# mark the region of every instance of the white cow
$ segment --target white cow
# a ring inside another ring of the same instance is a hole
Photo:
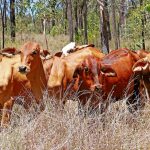
[[[63,54],[66,56],[74,49],[75,49],[76,45],[76,43],[74,42],[72,42],[68,44],[64,47],[62,49]]]

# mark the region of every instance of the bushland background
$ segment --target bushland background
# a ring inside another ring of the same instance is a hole
[[[40,42],[46,48],[53,50],[60,50],[64,45],[70,41],[75,41],[79,44],[83,44],[92,43],[103,50],[106,54],[111,49],[116,49],[120,47],[127,47],[133,50],[142,49],[149,49],[150,47],[150,1],[148,0],[0,0],[0,24],[1,22],[0,31],[0,48],[6,47],[11,45],[13,46],[17,46],[23,43],[28,40],[36,40]],[[45,36],[47,37],[48,44],[46,45]]]

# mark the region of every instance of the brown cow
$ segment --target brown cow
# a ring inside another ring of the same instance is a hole
[[[9,48],[6,49],[8,50],[4,52],[6,53],[2,53],[2,55],[0,65],[1,70],[0,77],[0,109],[4,109],[2,111],[2,115],[1,126],[8,124],[10,118],[12,106],[13,106],[14,101],[12,97],[13,95],[13,84],[14,86],[13,79],[13,71],[14,73],[13,65],[21,60],[19,54],[15,55],[13,54],[10,58],[10,54],[12,51],[11,47],[9,52]],[[5,111],[8,110],[10,111]]]
[[[19,72],[23,74],[26,74],[27,79],[30,81],[31,87],[32,90],[35,97],[36,101],[38,104],[41,103],[42,98],[43,94],[43,90],[46,88],[46,84],[47,84],[45,75],[41,58],[40,57],[40,45],[37,43],[32,42],[28,42],[24,44],[21,49],[21,63],[22,63],[19,67]],[[41,106],[41,109],[43,109],[43,106]]]
[[[83,84],[81,88],[89,89],[92,91],[99,90],[101,91],[103,96],[103,100],[96,101],[96,103],[94,99],[91,100],[90,105],[93,108],[98,108],[99,106],[99,102],[102,101],[102,104],[106,103],[106,107],[108,106],[110,95],[112,99],[116,98],[114,99],[118,100],[127,94],[129,97],[127,101],[127,105],[134,104],[134,110],[138,109],[136,104],[137,100],[135,99],[138,94],[138,88],[139,84],[138,80],[134,77],[134,81],[130,81],[134,74],[133,73],[132,68],[136,61],[140,59],[138,55],[135,53],[127,49],[119,49],[111,52],[103,58],[100,60],[94,57],[89,57],[80,65],[76,68],[76,72],[75,73],[79,74],[83,82]],[[84,106],[86,104],[87,100],[85,102],[85,97],[81,103]],[[132,111],[132,108],[128,110]]]
[[[6,91],[2,91],[0,88],[0,91],[4,94],[0,95],[1,100],[3,96],[3,101],[0,101],[0,109],[4,108],[2,117],[1,126],[7,126],[8,123],[10,118],[11,112],[12,106],[13,108],[14,101],[24,106],[24,107],[27,111],[29,107],[34,98],[36,99],[37,103],[41,103],[40,102],[42,98],[42,93],[43,91],[46,87],[45,75],[43,72],[43,66],[44,66],[45,71],[48,79],[49,73],[51,65],[50,67],[51,61],[54,60],[49,58],[50,54],[45,50],[40,51],[40,47],[37,43],[29,42],[25,44],[24,44],[21,49],[21,55],[17,51],[17,56],[15,51],[11,57],[10,58],[10,54],[12,54],[12,48],[7,48],[7,52],[5,51],[4,55],[2,52],[2,61],[0,65],[1,66],[5,67],[4,68],[1,72],[0,76],[1,82],[2,80],[1,85],[2,89],[6,89]],[[2,86],[2,84],[6,79],[8,84],[7,86],[7,84]],[[27,64],[28,70],[27,69],[21,70],[23,66],[25,68]],[[43,65],[42,64],[41,58],[40,57],[44,58],[43,63]],[[24,60],[20,66],[21,60],[22,57],[22,61]],[[41,104],[41,109],[43,109],[43,107]],[[11,68],[13,73],[10,72]],[[5,96],[6,92],[7,92],[7,96]],[[22,101],[22,97],[23,99],[25,101]],[[5,111],[6,109],[10,111]]]
[[[38,43],[28,42],[22,46],[21,50],[21,54],[16,55],[12,58],[7,58],[3,57],[2,60],[1,64],[6,63],[10,67],[7,67],[10,74],[9,73],[7,78],[7,74],[3,71],[2,71],[1,76],[3,76],[2,72],[6,76],[8,81],[5,83],[10,83],[10,88],[7,87],[7,89],[11,89],[11,91],[9,90],[7,97],[6,96],[7,100],[2,100],[6,103],[0,105],[2,105],[5,109],[11,110],[16,96],[20,96],[24,97],[24,101],[23,105],[27,110],[33,100],[33,98],[28,95],[31,91],[32,92],[35,99],[38,104],[42,104],[40,106],[41,110],[45,109],[41,101],[43,95],[43,91],[46,87],[46,80],[43,67],[42,61],[40,57],[40,47]],[[7,111],[3,110],[2,120],[1,122],[1,126],[7,126],[8,123],[10,118],[11,112],[12,111]],[[13,75],[10,71],[12,66],[10,65],[13,65]]]
[[[74,88],[78,89],[78,81],[73,80],[73,77],[75,69],[81,62],[89,56],[93,56],[94,55],[96,57],[101,58],[105,55],[101,53],[100,50],[97,49],[93,47],[86,47],[81,51],[77,51],[73,53],[71,53],[67,56],[62,58],[56,57],[54,57],[54,60],[52,66],[50,75],[48,81],[48,86],[50,90],[55,89],[54,92],[56,93],[57,90],[61,88],[62,88],[62,90],[61,95],[59,92],[59,97],[60,95],[62,99],[62,95],[64,92],[68,87],[68,85],[70,85],[73,81],[73,88],[76,89]]]
[[[8,62],[0,62],[0,71],[1,69],[0,78],[0,109],[3,109],[2,113],[2,117],[1,124],[2,125],[8,121],[9,119],[9,118],[10,113],[8,111],[8,113],[4,110],[9,109],[11,112],[12,107],[11,107],[13,102],[10,96],[12,94],[13,84],[12,86],[13,74],[13,69],[12,65]]]

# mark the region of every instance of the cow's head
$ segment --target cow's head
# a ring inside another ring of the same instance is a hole
[[[76,78],[79,76],[83,82],[83,83],[87,88],[92,90],[92,91],[96,89],[97,88],[99,89],[101,86],[99,82],[99,73],[100,71],[98,65],[99,67],[99,59],[94,57],[95,56],[90,56],[87,58],[79,65],[77,67],[75,70],[73,77]]]
[[[87,88],[93,91],[96,90],[101,89],[102,87],[102,83],[100,83],[100,77],[103,76],[111,77],[115,77],[117,76],[115,72],[112,68],[108,66],[104,66],[101,64],[101,60],[100,59],[93,56],[88,56],[90,57],[86,58],[82,64],[78,66],[77,67],[74,73],[74,78],[78,77],[79,76],[83,82],[83,83],[86,87]]]
[[[148,56],[139,60],[134,64],[133,68],[132,68],[134,73],[141,75],[149,75],[150,73],[150,55],[146,55]]]
[[[19,67],[19,72],[26,74],[27,74],[33,71],[33,72],[37,69],[38,69],[39,62],[41,62],[40,55],[40,45],[38,43],[32,42],[28,42],[24,44],[21,49],[21,65]]]

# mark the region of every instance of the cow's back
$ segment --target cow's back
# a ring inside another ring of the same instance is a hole
[[[115,97],[119,98],[123,96],[125,94],[131,93],[131,90],[132,92],[134,87],[133,74],[134,76],[132,69],[133,66],[139,57],[133,52],[125,49],[121,50],[118,50],[114,51],[106,56],[102,61],[102,67],[111,66],[116,73],[116,77],[103,77],[103,75],[101,75],[100,82],[102,83],[103,91],[104,91],[108,94],[112,91],[114,92],[112,93]]]

